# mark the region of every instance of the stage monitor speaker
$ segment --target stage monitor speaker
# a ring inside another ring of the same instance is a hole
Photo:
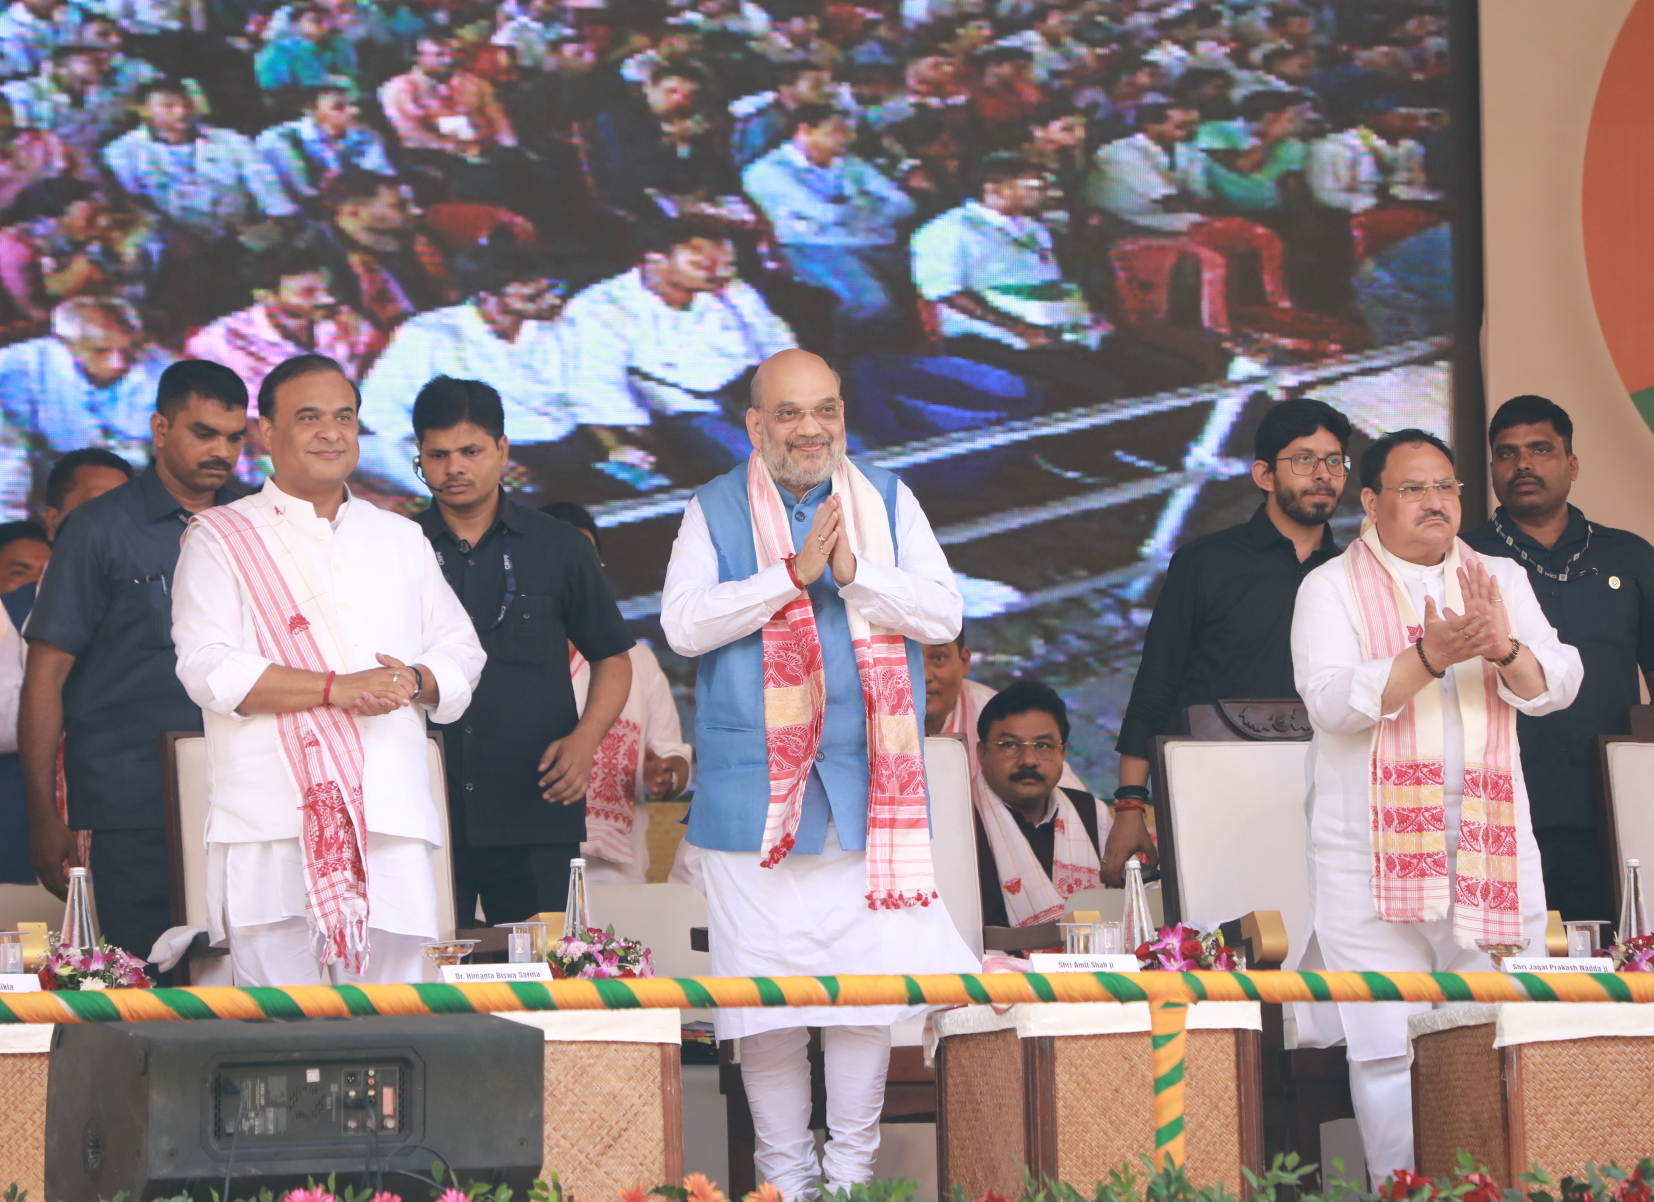
[[[543,1142],[543,1034],[539,1029],[487,1015],[224,1020],[59,1025],[50,1059],[47,1107],[46,1196],[56,1202],[98,1202],[124,1192],[132,1202],[187,1193],[204,1201],[231,1176],[230,1198],[253,1197],[265,1186],[277,1191],[337,1173],[341,1188],[383,1172],[387,1190],[422,1197],[426,1189],[402,1174],[428,1175],[438,1155],[462,1182],[504,1182],[523,1195],[540,1170]]]

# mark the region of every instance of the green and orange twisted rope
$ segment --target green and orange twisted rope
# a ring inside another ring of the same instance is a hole
[[[657,1008],[680,1009],[808,1006],[923,1005],[1115,1002],[1151,1002],[1157,1165],[1183,1160],[1183,1054],[1187,1005],[1205,1001],[1322,1002],[1573,1002],[1654,1003],[1654,974],[1334,973],[1272,972],[1109,973],[745,978],[662,978],[498,984],[119,990],[0,995],[0,1024],[323,1017]]]

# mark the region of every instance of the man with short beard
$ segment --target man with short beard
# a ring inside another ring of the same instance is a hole
[[[1349,466],[1346,450],[1352,427],[1346,416],[1320,400],[1301,398],[1278,403],[1262,420],[1255,436],[1252,478],[1266,497],[1248,522],[1196,539],[1173,555],[1144,640],[1142,658],[1116,745],[1120,755],[1119,787],[1115,793],[1115,821],[1103,853],[1102,876],[1105,884],[1120,885],[1126,859],[1138,852],[1157,859],[1141,810],[1150,800],[1148,781],[1153,737],[1178,731],[1186,707],[1234,698],[1297,698],[1289,640],[1298,585],[1309,572],[1340,553],[1327,525],[1343,493]]]
[[[1488,522],[1465,535],[1465,542],[1481,554],[1513,558],[1523,565],[1541,607],[1563,642],[1579,648],[1585,675],[1573,706],[1541,717],[1518,715],[1517,726],[1548,901],[1567,920],[1610,917],[1609,879],[1591,777],[1597,736],[1629,733],[1629,709],[1639,702],[1638,668],[1654,684],[1654,546],[1635,534],[1590,522],[1568,499],[1579,465],[1572,446],[1573,425],[1566,411],[1546,398],[1529,395],[1513,398],[1501,406],[1490,423],[1491,479],[1500,506]]]
[[[661,620],[667,640],[680,655],[699,656],[696,745],[701,767],[686,841],[701,849],[714,975],[968,972],[976,965],[935,892],[922,758],[923,682],[920,647],[956,637],[963,603],[948,563],[911,491],[890,472],[846,459],[844,409],[837,376],[814,354],[791,348],[765,360],[754,379],[746,426],[754,449],[748,461],[698,490],[685,512],[666,575]],[[872,1179],[893,1023],[924,1013],[924,1007],[881,1006],[719,1011],[718,1038],[740,1038],[742,1074],[755,1128],[757,1172],[791,1199],[812,1200],[823,1177],[832,1190]],[[807,1027],[822,1026],[829,1142],[819,1165],[809,1127],[811,1093]]]

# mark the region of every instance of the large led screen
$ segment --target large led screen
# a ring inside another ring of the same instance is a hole
[[[575,500],[595,512],[614,589],[637,632],[655,645],[687,711],[695,668],[666,649],[656,620],[664,568],[682,508],[693,488],[744,459],[746,386],[757,361],[792,344],[826,354],[843,377],[852,453],[899,472],[919,496],[960,578],[978,678],[1041,677],[1058,687],[1074,710],[1076,768],[1096,791],[1113,787],[1113,742],[1162,570],[1180,543],[1248,517],[1260,498],[1247,477],[1256,421],[1278,399],[1313,393],[1346,411],[1364,438],[1407,425],[1449,433],[1453,222],[1458,158],[1445,5],[1421,0],[1190,3],[1138,0],[344,0],[284,4],[17,0],[0,21],[0,408],[0,503],[12,518],[40,510],[45,473],[57,455],[94,444],[143,463],[156,375],[181,354],[223,360],[256,385],[280,358],[312,348],[336,357],[363,387],[360,492],[407,511],[425,503],[408,420],[415,392],[435,373],[489,380],[506,399],[512,486],[534,501]],[[256,484],[268,463],[252,439],[240,471]],[[1334,528],[1353,533],[1353,494]]]

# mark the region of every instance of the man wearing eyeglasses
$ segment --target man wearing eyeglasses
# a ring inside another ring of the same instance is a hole
[[[1277,404],[1264,417],[1255,434],[1252,479],[1265,497],[1248,522],[1191,541],[1174,554],[1144,639],[1142,658],[1117,742],[1120,764],[1113,829],[1103,853],[1102,878],[1111,887],[1121,884],[1126,860],[1133,855],[1157,856],[1141,810],[1150,800],[1148,786],[1153,737],[1181,731],[1185,708],[1229,698],[1296,698],[1289,644],[1295,594],[1306,575],[1339,553],[1327,525],[1339,502],[1347,479],[1348,418],[1324,402],[1302,397]]]
[[[794,348],[767,358],[754,377],[746,424],[753,451],[749,461],[699,489],[686,508],[667,571],[660,619],[666,638],[679,655],[698,656],[696,744],[700,768],[686,839],[701,850],[713,974],[743,976],[961,972],[978,966],[937,896],[931,859],[923,760],[924,680],[919,648],[957,636],[963,604],[949,564],[911,490],[889,471],[847,459],[844,408],[837,377],[818,356]],[[823,1177],[833,1190],[872,1179],[893,1024],[924,1013],[923,1006],[720,1009],[716,1018],[719,1040],[739,1038],[742,1075],[755,1129],[757,1173],[791,1199],[812,1200]],[[821,1026],[829,1142],[819,1164],[809,1126],[811,1094],[807,1028]]]
[[[1525,774],[1530,784],[1535,832],[1544,865],[1547,900],[1567,921],[1611,917],[1591,763],[1598,735],[1628,734],[1631,708],[1639,703],[1639,673],[1654,681],[1654,547],[1638,535],[1590,521],[1567,499],[1580,465],[1572,447],[1573,423],[1565,410],[1546,398],[1528,395],[1506,401],[1493,416],[1489,433],[1492,485],[1500,504],[1491,520],[1464,537],[1482,555],[1507,557],[1522,565],[1545,613],[1564,640],[1578,647],[1586,669],[1579,696],[1568,709],[1541,717],[1519,716],[1518,728]]]
[[[1070,726],[1065,703],[1050,685],[1019,679],[985,703],[977,721],[979,772],[975,791],[978,859],[984,925],[1023,926],[1059,920],[1072,893],[1100,885],[1101,849],[1110,821],[1106,806],[1081,789],[1061,786]]]
[[[1361,458],[1362,504],[1370,522],[1345,554],[1310,573],[1299,591],[1292,629],[1294,673],[1314,730],[1309,798],[1310,944],[1303,965],[1345,971],[1489,971],[1491,955],[1543,950],[1547,906],[1518,746],[1517,714],[1549,714],[1571,705],[1583,675],[1579,653],[1557,640],[1519,563],[1480,555],[1459,539],[1461,489],[1448,445],[1425,431],[1409,428],[1378,439]],[[1372,1179],[1414,1164],[1407,1017],[1430,1004],[1384,1003],[1338,1006],[1349,1059],[1351,1093]]]

